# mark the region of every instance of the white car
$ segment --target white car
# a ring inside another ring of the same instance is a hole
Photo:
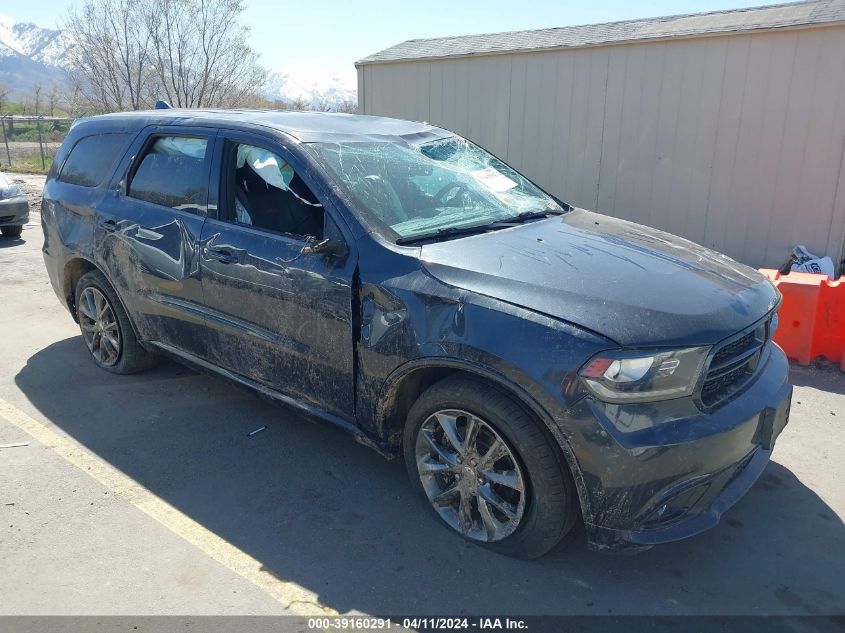
[[[9,176],[0,171],[0,230],[3,236],[14,237],[21,236],[23,227],[29,220],[29,209],[28,200],[19,185],[15,184]]]

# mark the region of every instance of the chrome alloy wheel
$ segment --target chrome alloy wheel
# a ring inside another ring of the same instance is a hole
[[[517,459],[505,440],[488,424],[476,415],[460,410],[442,410],[433,414],[421,425],[416,442],[416,464],[421,483],[430,502],[439,515],[450,527],[473,540],[492,542],[507,538],[518,528],[525,511],[526,481]]]
[[[121,341],[120,332],[115,314],[106,296],[100,290],[90,285],[81,292],[78,308],[79,323],[86,343],[95,360],[102,366],[112,366],[119,360],[121,348]]]

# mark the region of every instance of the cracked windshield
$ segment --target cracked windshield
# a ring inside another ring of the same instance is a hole
[[[393,142],[351,143],[319,143],[313,145],[358,209],[368,212],[393,232],[388,236],[400,243],[459,232],[474,227],[482,228],[499,223],[519,221],[535,214],[561,213],[565,210],[552,198],[508,166],[481,148],[462,138],[453,136],[418,145]]]

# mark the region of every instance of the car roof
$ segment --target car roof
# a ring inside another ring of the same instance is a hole
[[[113,124],[123,122],[128,124],[200,126],[248,128],[252,126],[259,126],[283,132],[301,142],[331,142],[373,140],[382,140],[394,138],[425,140],[429,138],[440,138],[452,134],[445,130],[423,123],[385,117],[321,112],[237,109],[239,110],[189,109],[165,109],[114,113],[85,119],[86,127],[93,126],[98,122]]]

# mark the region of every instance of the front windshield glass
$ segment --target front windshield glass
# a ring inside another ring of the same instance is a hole
[[[516,219],[525,214],[563,212],[561,206],[529,181],[494,156],[463,138],[453,136],[416,145],[400,141],[333,143],[319,143],[312,145],[357,206],[391,229],[394,237],[401,241],[420,236],[443,234],[448,231]]]

